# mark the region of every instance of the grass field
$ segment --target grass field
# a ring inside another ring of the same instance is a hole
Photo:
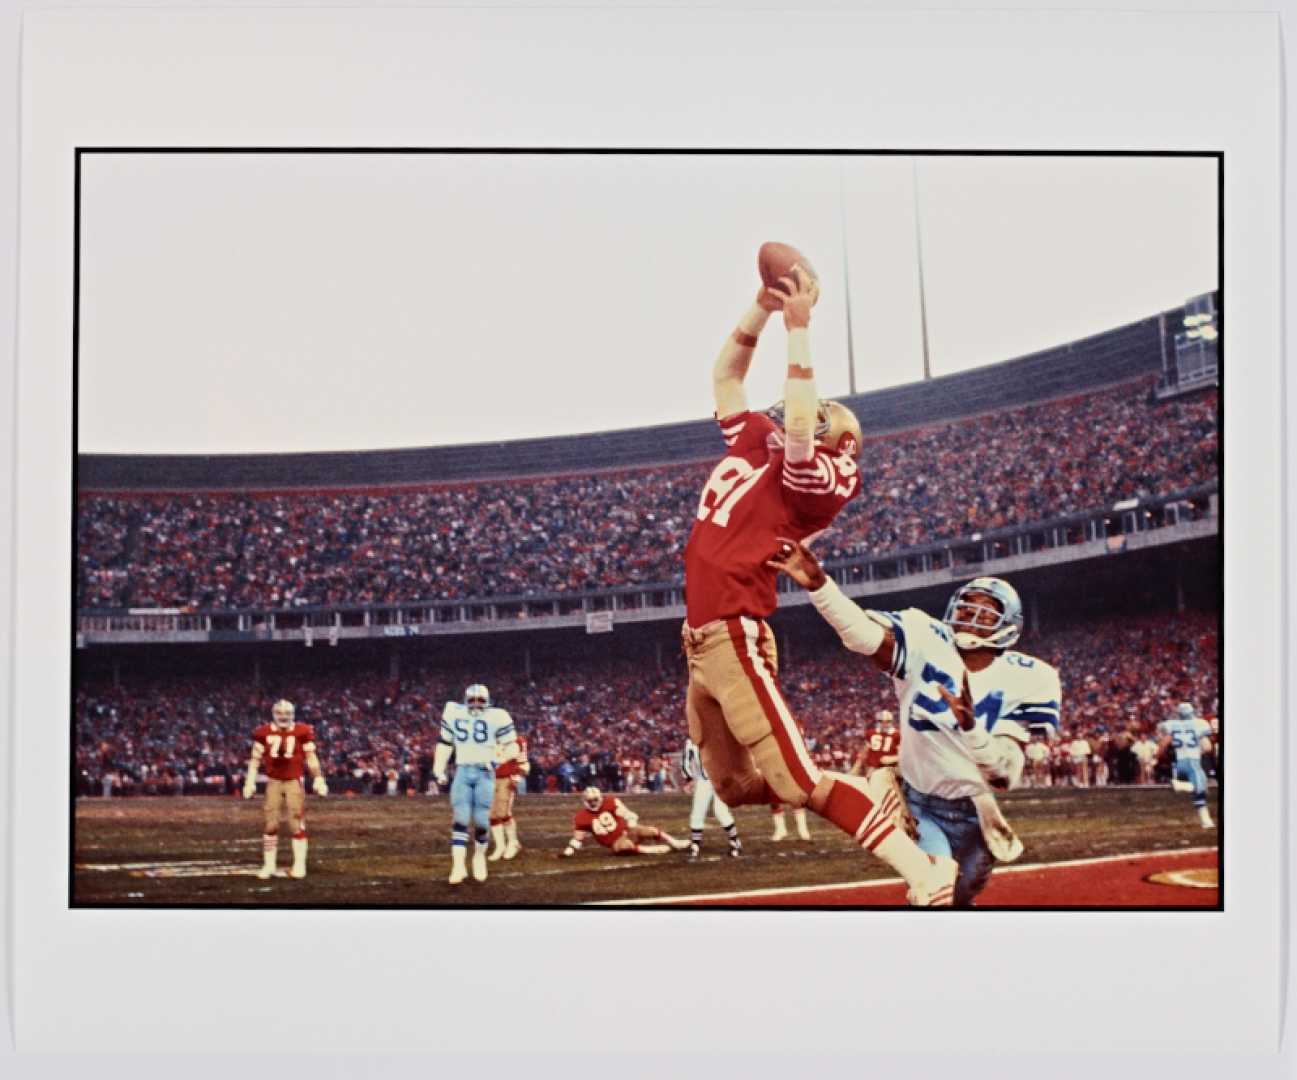
[[[253,876],[260,863],[261,801],[230,798],[137,798],[76,802],[73,902],[91,905],[275,905],[456,906],[571,905],[752,891],[873,881],[894,876],[890,869],[860,851],[832,827],[810,815],[812,840],[772,842],[766,808],[742,808],[736,813],[745,850],[741,859],[728,858],[723,833],[709,818],[701,859],[691,863],[684,854],[613,857],[592,841],[572,859],[559,858],[579,802],[575,796],[530,796],[518,800],[516,815],[524,850],[515,860],[492,862],[487,882],[448,886],[449,802],[444,798],[309,798],[310,872],[305,880],[288,879],[289,842],[280,840],[281,877],[262,882]],[[1025,790],[1003,797],[1003,806],[1027,847],[1018,866],[1211,847],[1218,843],[1217,829],[1202,830],[1187,798],[1162,788]],[[1104,881],[1123,859],[1071,867],[1013,904],[1070,906],[1075,903],[1077,881]],[[688,795],[627,796],[642,821],[687,838]],[[845,893],[829,889],[796,894],[801,907],[900,903],[882,888]],[[1205,898],[1185,899],[1183,890],[1165,888],[1165,900],[1115,891],[1098,906],[1203,904]],[[987,894],[1014,879],[1018,876],[998,871]],[[1216,866],[1216,853],[1196,858]],[[1215,789],[1209,805],[1218,817]]]

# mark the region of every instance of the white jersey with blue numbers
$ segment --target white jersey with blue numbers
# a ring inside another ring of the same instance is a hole
[[[1201,717],[1195,716],[1189,719],[1173,717],[1159,724],[1158,731],[1160,736],[1170,738],[1177,761],[1200,761],[1202,752],[1201,747],[1201,739],[1211,737],[1211,729],[1209,723]]]
[[[918,791],[944,798],[970,797],[991,790],[965,745],[953,713],[937,687],[942,686],[958,698],[966,671],[975,711],[975,724],[993,735],[999,723],[1012,719],[1030,732],[1043,733],[1051,740],[1058,737],[1062,688],[1056,668],[1041,660],[1007,649],[982,671],[968,671],[946,625],[917,608],[896,612],[871,613],[892,629],[896,643],[891,672],[899,703],[901,734],[898,765],[903,779]]]
[[[517,732],[509,714],[504,709],[489,707],[477,713],[471,713],[467,706],[458,702],[448,702],[444,708],[440,731],[440,742],[453,748],[458,765],[483,764],[495,764],[498,759],[498,748],[517,741]]]

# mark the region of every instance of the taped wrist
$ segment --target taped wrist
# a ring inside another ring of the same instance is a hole
[[[735,335],[743,334],[752,337],[753,345],[770,317],[770,313],[755,303],[739,320],[735,331]]]
[[[795,462],[809,461],[814,455],[819,400],[813,376],[809,365],[809,350],[806,351],[805,366],[795,364],[793,359],[795,338],[805,338],[805,331],[793,331],[789,336],[789,367],[784,389],[785,425],[785,455],[787,460]]]
[[[885,632],[882,626],[844,594],[832,579],[828,579],[821,588],[810,593],[812,604],[830,624],[848,649],[869,656],[877,652],[884,640]]]

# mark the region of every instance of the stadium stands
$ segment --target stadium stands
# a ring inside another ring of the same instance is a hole
[[[132,493],[84,492],[78,514],[78,607],[83,611],[129,608],[253,609],[572,593],[632,585],[677,583],[698,493],[721,444],[712,424],[697,464],[465,484],[322,491]],[[912,426],[932,414],[917,409],[907,430],[868,439],[862,457],[866,483],[819,549],[829,559],[880,554],[1098,508],[1132,497],[1167,494],[1218,481],[1217,391],[1157,404],[1150,402],[1151,375],[1087,393],[934,425]],[[1034,357],[1015,362],[1043,380],[1027,386],[1032,392],[1072,383],[1092,360],[1082,342],[1042,367]],[[997,368],[945,380],[979,408],[1006,391]],[[920,384],[868,396],[869,406],[898,421],[910,405],[939,389]]]
[[[629,661],[595,663],[574,658],[560,670],[523,677],[508,669],[422,670],[412,665],[398,681],[375,670],[340,669],[261,688],[226,675],[202,674],[81,682],[75,695],[76,765],[82,794],[101,794],[106,779],[118,792],[190,790],[233,792],[245,769],[252,728],[267,718],[270,703],[283,694],[298,703],[298,719],[316,725],[323,768],[333,780],[381,786],[390,771],[421,791],[425,786],[442,703],[460,699],[466,683],[484,678],[498,703],[510,711],[529,742],[535,769],[532,786],[572,779],[587,761],[604,777],[646,771],[653,760],[681,749],[685,671],[676,659],[662,668]],[[1215,614],[1185,612],[1129,618],[1111,617],[1067,625],[1024,641],[1023,648],[1059,666],[1063,681],[1065,734],[1084,733],[1097,749],[1123,728],[1149,732],[1181,700],[1191,701],[1209,715],[1216,715],[1218,624]],[[783,684],[817,759],[827,767],[847,767],[875,710],[893,703],[890,683],[855,656],[835,646],[785,667]]]

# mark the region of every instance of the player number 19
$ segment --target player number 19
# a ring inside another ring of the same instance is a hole
[[[592,820],[591,826],[592,830],[598,835],[608,835],[615,831],[617,827],[617,821],[613,814],[605,810]]]

